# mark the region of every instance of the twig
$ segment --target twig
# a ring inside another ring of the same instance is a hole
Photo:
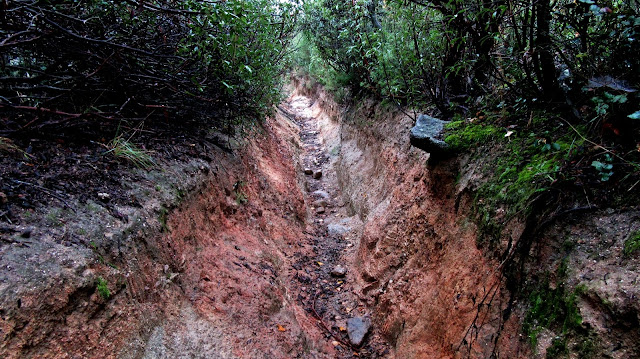
[[[590,140],[584,136],[573,126],[567,120],[560,118],[563,121],[576,132],[576,134],[582,138],[585,141],[593,145],[597,148],[602,150],[612,155],[622,161],[626,164],[636,168],[636,170],[640,170],[640,165],[637,164],[629,161],[625,159],[611,150],[608,149],[602,145]]]
[[[322,326],[334,339],[346,347],[351,349],[352,350],[356,350],[358,349],[351,345],[351,343],[346,342],[335,334],[333,332],[327,325],[323,320],[321,316],[317,313],[316,308],[316,302],[318,297],[321,293],[321,291],[318,291],[314,297],[312,304],[312,308],[311,308],[314,316],[319,322]]]

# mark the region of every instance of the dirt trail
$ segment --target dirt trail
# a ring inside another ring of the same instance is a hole
[[[355,216],[349,217],[340,189],[334,167],[339,151],[337,127],[326,126],[326,121],[321,124],[322,116],[327,116],[322,109],[316,107],[310,98],[303,96],[294,96],[280,108],[288,117],[294,120],[300,129],[300,139],[302,146],[302,164],[306,173],[305,195],[308,217],[306,244],[313,248],[313,254],[298,252],[294,255],[297,260],[291,265],[295,270],[292,284],[298,300],[309,314],[317,320],[327,339],[336,347],[338,357],[351,357],[355,355],[367,357],[379,357],[385,350],[377,340],[367,340],[362,347],[355,346],[350,342],[347,332],[349,318],[360,317],[368,321],[369,314],[353,290],[353,275],[351,271],[359,238],[362,230],[362,222]]]

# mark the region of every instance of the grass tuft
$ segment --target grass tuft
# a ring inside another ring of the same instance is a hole
[[[134,164],[136,167],[148,170],[155,166],[155,162],[148,152],[139,148],[121,136],[118,136],[111,141],[108,145],[109,150],[105,153],[111,153],[117,157],[125,160]]]

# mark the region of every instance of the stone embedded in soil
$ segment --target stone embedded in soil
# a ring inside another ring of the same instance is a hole
[[[325,213],[325,208],[323,207],[318,207],[317,209],[316,207],[316,212],[317,214],[321,214]]]
[[[352,317],[347,322],[347,330],[349,339],[352,345],[357,347],[361,345],[365,337],[369,330],[371,325],[371,320],[367,317]]]
[[[340,265],[337,265],[332,269],[331,274],[332,276],[339,277],[343,277],[345,276],[347,271],[346,268]]]
[[[318,190],[313,192],[313,195],[315,195],[326,199],[329,198],[329,194],[325,191],[321,190]]]
[[[313,178],[316,179],[320,179],[322,176],[322,171],[316,171],[315,173],[314,171]]]
[[[322,199],[319,200],[313,202],[313,204],[314,207],[326,207],[327,205],[327,204],[326,200]]]
[[[307,175],[311,175],[313,174],[313,170],[312,170],[309,168],[305,168],[304,170],[304,174]]]
[[[330,235],[343,235],[349,231],[350,229],[342,224],[330,223],[327,228],[329,236]]]
[[[444,127],[450,121],[445,121],[423,114],[418,118],[414,127],[410,131],[410,144],[427,152],[429,152],[432,156],[436,155],[440,156],[448,153],[452,150],[447,143],[443,141],[444,131]]]

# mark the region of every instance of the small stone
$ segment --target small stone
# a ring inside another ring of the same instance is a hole
[[[311,175],[313,174],[313,170],[312,170],[309,168],[305,168],[304,170],[304,174],[307,175]]]
[[[99,199],[105,202],[109,201],[111,197],[110,194],[101,192],[97,194],[97,195]]]
[[[314,201],[313,204],[314,207],[325,207],[327,206],[327,202],[323,199],[319,199],[321,200]]]
[[[7,203],[8,199],[7,195],[3,192],[0,192],[0,204],[4,204]]]
[[[318,207],[317,209],[316,207],[316,212],[317,214],[321,214],[325,213],[325,208],[323,207]]]
[[[357,347],[361,345],[370,328],[371,324],[369,317],[354,317],[347,320],[347,330],[349,339],[352,345]]]
[[[320,179],[322,176],[322,172],[320,171],[316,171],[315,173],[314,171],[313,178],[316,179]]]
[[[333,342],[332,340],[332,344],[334,347],[339,345],[339,342],[334,340]]]
[[[329,198],[329,194],[325,191],[321,190],[316,190],[318,191],[314,191],[313,194],[314,195],[327,199]]]
[[[347,271],[346,268],[340,265],[337,265],[332,269],[331,274],[332,276],[339,277],[343,277],[345,276]]]

